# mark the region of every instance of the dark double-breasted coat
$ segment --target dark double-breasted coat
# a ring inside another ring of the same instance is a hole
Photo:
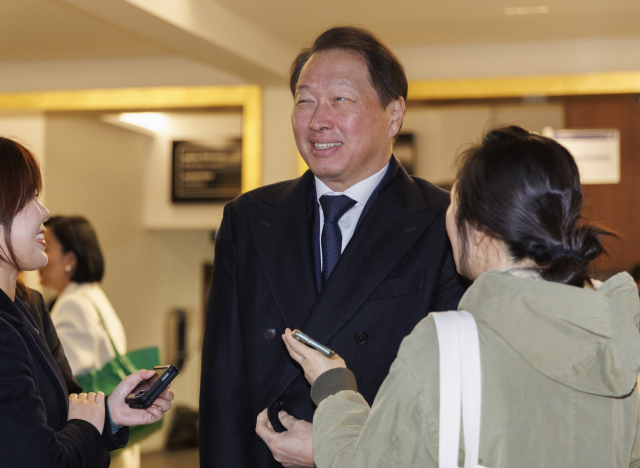
[[[423,180],[409,177],[393,156],[388,172],[326,283],[319,292],[317,285],[314,218],[313,176],[309,171],[297,179],[268,186],[247,193],[226,205],[216,244],[213,277],[207,308],[207,321],[203,347],[200,404],[200,447],[202,467],[247,468],[279,467],[265,444],[255,433],[256,416],[268,407],[270,420],[276,430],[283,430],[277,415],[281,409],[298,418],[311,421],[315,408],[309,396],[309,387],[299,366],[289,357],[281,337],[286,327],[297,328],[336,351],[347,363],[356,376],[360,392],[371,403],[387,373],[402,340],[428,312],[455,309],[465,288],[458,281],[445,226],[445,215],[450,194]]]
[[[68,393],[64,378],[44,338],[48,331],[41,327],[44,322],[52,326],[48,317],[41,317],[43,321],[36,322],[24,306],[22,310],[0,289],[0,467],[23,468],[96,468],[108,466],[110,461],[108,451],[125,446],[128,438],[128,428],[122,429],[112,436],[109,418],[105,418],[105,429],[102,434],[90,423],[77,419],[68,421]]]

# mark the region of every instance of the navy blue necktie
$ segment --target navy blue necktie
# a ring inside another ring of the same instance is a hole
[[[333,196],[327,195],[320,196],[320,201],[323,211],[324,220],[321,238],[322,256],[322,279],[323,285],[327,280],[341,255],[342,245],[342,235],[338,223],[341,217],[351,208],[356,204],[356,201],[344,195]]]

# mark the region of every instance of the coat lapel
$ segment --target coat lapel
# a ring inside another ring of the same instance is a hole
[[[399,168],[394,179],[382,190],[366,215],[362,220],[340,258],[307,317],[301,329],[310,336],[322,343],[327,343],[357,311],[371,294],[395,267],[412,246],[422,235],[440,211],[441,206],[429,206],[418,187],[402,168]],[[279,383],[270,396],[271,401],[277,399],[302,371],[291,362],[284,367]]]
[[[429,208],[416,185],[407,175],[404,169],[400,169],[396,180],[389,185],[380,195],[346,247],[316,302],[304,325],[304,330],[321,342],[326,343],[344,325],[395,267],[411,247],[421,236],[440,210],[440,207]]]
[[[247,209],[252,233],[267,283],[287,327],[292,328],[299,328],[311,309],[318,295],[315,277],[310,228],[310,194],[313,175],[308,171],[302,177],[281,185],[259,198],[247,197]]]

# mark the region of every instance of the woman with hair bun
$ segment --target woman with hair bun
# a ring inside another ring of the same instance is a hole
[[[514,126],[490,131],[480,144],[464,152],[447,213],[447,227],[459,273],[473,281],[458,307],[471,313],[477,325],[481,368],[481,417],[478,461],[466,460],[463,446],[457,461],[467,466],[504,467],[640,467],[640,437],[636,381],[640,367],[640,304],[634,280],[623,272],[600,284],[589,277],[591,262],[603,252],[601,237],[609,233],[585,222],[581,217],[583,202],[577,165],[567,150],[554,141]],[[314,458],[318,467],[439,466],[440,371],[438,338],[434,314],[428,315],[404,341],[371,409],[357,392],[355,380],[339,357],[330,359],[294,339],[288,329],[283,339],[292,357],[303,367],[317,408],[313,423]],[[266,440],[274,436],[260,415],[257,430]]]
[[[125,396],[141,381],[155,374],[152,370],[141,370],[123,379],[108,397],[101,392],[93,393],[68,394],[60,364],[69,367],[63,354],[52,355],[46,339],[53,338],[53,342],[58,342],[55,330],[43,328],[42,321],[36,320],[29,313],[30,291],[17,280],[20,271],[39,269],[47,263],[44,223],[50,214],[37,198],[43,186],[38,161],[25,147],[12,140],[0,137],[0,450],[0,466],[32,468],[93,468],[110,466],[109,451],[125,447],[129,436],[128,426],[148,424],[158,421],[170,407],[173,394],[166,389],[146,410],[132,409],[124,401]]]

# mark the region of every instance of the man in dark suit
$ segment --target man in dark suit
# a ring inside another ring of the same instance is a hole
[[[350,27],[332,28],[317,38],[312,48],[302,51],[293,64],[290,85],[295,98],[292,120],[297,146],[310,169],[300,178],[250,191],[227,205],[218,235],[203,349],[200,406],[200,451],[202,467],[248,467],[313,466],[310,423],[315,409],[300,367],[289,357],[280,337],[286,328],[299,329],[331,348],[344,358],[357,377],[359,390],[371,404],[396,355],[401,341],[428,312],[455,309],[465,288],[458,281],[445,226],[445,214],[450,195],[423,180],[409,177],[392,153],[393,142],[402,124],[408,83],[402,67],[391,51],[368,31]],[[268,428],[267,445],[253,431],[258,414],[261,437]]]

